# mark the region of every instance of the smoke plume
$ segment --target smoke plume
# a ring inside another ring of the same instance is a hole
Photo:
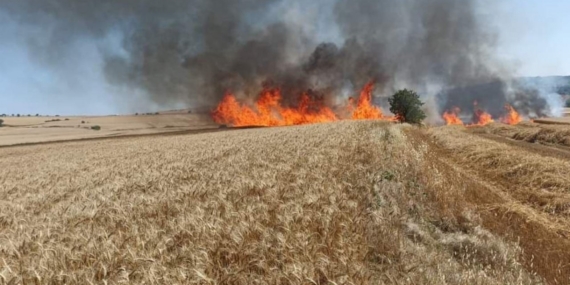
[[[498,33],[490,24],[487,17],[492,17],[492,1],[466,0],[331,0],[313,1],[254,0],[5,0],[0,3],[0,9],[25,28],[42,30],[41,36],[32,33],[26,45],[34,59],[45,64],[55,66],[70,54],[82,52],[71,48],[75,41],[88,37],[102,43],[111,38],[119,38],[119,48],[98,48],[103,58],[103,72],[107,83],[127,89],[143,90],[148,100],[161,105],[180,101],[188,106],[214,106],[227,91],[231,90],[244,100],[252,99],[262,86],[273,85],[281,88],[288,104],[294,104],[298,94],[308,90],[325,98],[333,105],[339,97],[354,93],[370,80],[376,81],[376,100],[380,103],[395,90],[406,87],[414,89],[424,97],[432,121],[437,121],[444,110],[456,106],[467,112],[472,110],[474,101],[494,115],[501,114],[504,103],[511,103],[525,114],[547,115],[552,103],[535,87],[523,86],[513,81],[511,67],[495,57]]]

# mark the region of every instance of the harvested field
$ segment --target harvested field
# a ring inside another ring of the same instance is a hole
[[[192,135],[142,137],[5,148],[0,150],[0,250],[0,283],[101,284],[105,283],[220,284],[543,284],[544,280],[553,284],[569,281],[567,271],[555,274],[528,260],[528,243],[521,244],[488,220],[490,215],[479,207],[482,202],[466,194],[475,189],[482,189],[473,175],[453,173],[454,161],[441,161],[436,153],[459,145],[441,140],[448,135],[436,129],[432,135],[438,142],[413,127],[371,121],[345,122],[281,128],[253,129]],[[564,178],[549,189],[554,193],[563,193]],[[564,261],[560,257],[549,262]]]
[[[462,176],[459,181],[468,187],[466,199],[476,205],[483,220],[483,225],[492,231],[520,243],[525,256],[525,264],[532,267],[551,284],[567,284],[570,280],[570,253],[567,249],[570,245],[570,180],[567,173],[570,168],[570,161],[567,156],[545,156],[537,152],[534,143],[525,148],[520,143],[515,147],[509,143],[490,139],[483,134],[460,127],[443,127],[429,130],[422,139],[433,140],[430,153],[436,154],[435,160],[439,160],[438,165],[447,165],[454,170],[456,176]]]
[[[207,114],[191,114],[187,112],[168,112],[167,114],[149,115],[99,116],[98,117],[80,116],[58,117],[4,117],[4,126],[0,128],[0,146],[61,141],[137,135],[155,134],[186,131],[200,129],[214,129],[218,127],[212,121]],[[93,126],[99,126],[101,130],[92,130]]]
[[[570,147],[570,125],[548,125],[526,122],[514,126],[499,124],[490,124],[482,128],[475,129],[475,131],[488,133],[501,136],[532,143],[538,143],[556,145],[567,147]]]
[[[505,179],[508,185],[512,185],[517,182],[519,187],[525,187],[533,191],[537,189],[553,192],[570,194],[570,176],[567,175],[567,170],[570,169],[570,160],[547,157],[528,151],[511,147],[507,144],[493,141],[473,135],[468,134],[463,127],[446,127],[444,128],[436,128],[431,130],[434,137],[446,148],[455,151],[463,159],[462,163],[475,165],[479,168],[483,169],[488,172],[487,175],[497,178]]]

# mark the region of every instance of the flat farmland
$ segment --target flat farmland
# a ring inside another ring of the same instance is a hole
[[[73,140],[84,139],[152,134],[217,128],[207,114],[191,114],[187,112],[176,112],[172,111],[158,114],[146,115],[97,116],[29,117],[25,116],[19,117],[2,117],[4,127],[0,127],[0,146]],[[91,129],[98,126],[99,130]]]

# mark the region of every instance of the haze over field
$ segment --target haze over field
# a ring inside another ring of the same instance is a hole
[[[0,3],[0,36],[7,40],[1,43],[0,113],[37,113],[95,114],[189,107],[214,108],[226,91],[232,91],[246,103],[254,99],[264,85],[278,86],[283,90],[285,104],[295,104],[299,92],[310,90],[317,96],[325,96],[327,104],[334,105],[355,94],[370,80],[376,80],[375,103],[385,106],[384,98],[398,88],[407,87],[418,91],[427,103],[430,121],[441,121],[440,114],[454,105],[471,114],[474,100],[494,116],[503,114],[502,104],[509,102],[526,115],[557,115],[562,102],[552,90],[561,83],[550,80],[537,86],[510,81],[518,75],[569,74],[563,50],[565,38],[556,36],[565,26],[564,4],[553,2],[548,5],[538,5],[513,1],[483,1],[419,0],[398,1],[336,0],[316,2],[271,0],[249,1],[145,1],[124,1],[8,0]],[[467,87],[482,84],[484,93]]]

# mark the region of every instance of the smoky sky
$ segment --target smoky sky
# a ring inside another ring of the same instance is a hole
[[[146,100],[159,104],[181,102],[189,106],[214,106],[227,91],[234,92],[244,100],[252,99],[262,86],[273,85],[282,89],[287,104],[294,104],[299,93],[309,90],[327,97],[332,105],[341,94],[353,94],[371,79],[377,83],[376,95],[378,101],[400,88],[413,88],[421,94],[431,115],[437,119],[440,113],[454,105],[466,111],[473,110],[473,101],[497,114],[501,113],[504,102],[520,106],[525,114],[547,114],[551,104],[537,88],[524,88],[512,83],[513,67],[495,57],[498,33],[488,19],[494,15],[493,1],[473,0],[330,0],[315,1],[243,0],[5,0],[0,3],[0,9],[23,27],[34,31],[26,40],[26,47],[33,60],[57,69],[67,67],[61,62],[82,52],[72,43],[84,38],[93,39],[95,43],[105,41],[112,35],[117,35],[119,48],[97,47],[103,58],[102,69],[106,83],[129,90],[144,90]]]

